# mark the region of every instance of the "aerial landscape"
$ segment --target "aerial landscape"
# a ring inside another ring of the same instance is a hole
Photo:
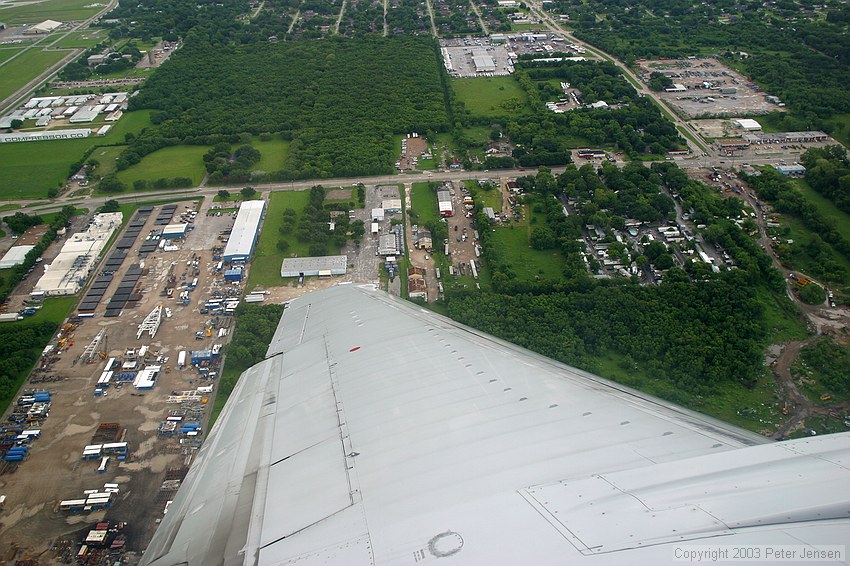
[[[172,564],[397,563],[439,558],[471,564],[531,561],[521,537],[498,553],[474,545],[510,536],[484,527],[488,517],[509,515],[531,533],[542,527],[495,495],[515,495],[577,552],[575,562],[672,564],[672,534],[632,513],[616,528],[570,499],[625,508],[591,486],[597,474],[624,494],[654,493],[669,504],[716,510],[723,533],[696,521],[677,541],[725,534],[747,546],[801,539],[808,550],[842,546],[831,562],[846,563],[850,422],[850,5],[843,1],[489,0],[464,2],[441,0],[0,0],[0,505],[0,564]],[[756,515],[743,518],[714,482],[782,485],[786,452],[836,464],[787,485],[805,504],[783,506],[784,492],[765,492],[777,508],[741,499]],[[649,478],[689,485],[703,500],[673,500]],[[564,550],[541,533],[533,564],[555,563]],[[787,513],[776,539],[740,526]],[[438,512],[467,497],[480,507],[455,509],[444,525]],[[810,539],[793,530],[817,519],[825,530]],[[690,457],[722,473],[696,477]],[[433,498],[398,488],[407,481]],[[584,444],[596,432],[600,453]],[[496,400],[516,393],[515,407]]]

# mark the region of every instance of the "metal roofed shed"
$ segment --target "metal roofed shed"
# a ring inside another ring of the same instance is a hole
[[[169,224],[164,227],[161,234],[162,238],[167,239],[175,239],[184,238],[188,230],[188,224],[180,223],[175,224]]]
[[[326,256],[295,258],[288,258],[284,259],[281,269],[281,277],[320,276],[328,276],[345,275],[347,270],[347,256],[343,255],[337,255],[335,256]]]
[[[13,246],[8,251],[0,260],[0,269],[10,268],[23,263],[26,255],[30,250],[34,249],[35,245],[22,245],[20,246]]]
[[[236,262],[247,261],[252,254],[258,235],[261,220],[266,202],[262,200],[242,201],[236,219],[223,254],[223,260],[229,262]]]
[[[734,120],[735,126],[746,131],[759,131],[763,129],[760,123],[753,119],[744,118]]]
[[[264,359],[242,374],[141,560],[141,566],[208,565],[395,565],[421,563],[555,566],[574,565],[621,566],[678,564],[673,551],[689,545],[850,545],[849,432],[775,442],[538,355],[373,289],[344,284],[296,298],[287,306]]]
[[[494,59],[486,51],[480,50],[473,51],[472,59],[476,72],[495,72],[496,66]]]
[[[68,119],[70,123],[85,123],[94,121],[98,114],[99,113],[96,109],[96,107],[82,107]]]

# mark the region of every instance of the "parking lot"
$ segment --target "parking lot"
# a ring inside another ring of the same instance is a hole
[[[713,58],[692,58],[694,59],[658,60],[639,61],[640,70],[643,80],[647,81],[652,72],[660,72],[671,79],[674,85],[681,85],[683,90],[672,92],[661,91],[657,95],[689,118],[704,116],[734,116],[763,114],[773,111],[783,111],[785,107],[768,100],[769,93],[766,93],[741,74]]]
[[[441,50],[446,67],[451,76],[460,78],[498,76],[507,75],[513,73],[513,65],[507,49],[504,45],[490,45],[488,38],[454,38],[454,39],[440,39]],[[473,57],[478,55],[491,58],[494,68],[485,71],[475,65]]]

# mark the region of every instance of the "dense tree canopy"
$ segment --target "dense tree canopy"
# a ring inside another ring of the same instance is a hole
[[[242,133],[276,132],[293,141],[284,170],[270,174],[271,179],[309,178],[393,172],[394,135],[412,131],[442,131],[449,126],[434,43],[429,38],[383,38],[370,36],[358,41],[339,39],[239,46],[215,46],[197,39],[176,53],[132,100],[132,108],[153,108],[160,126],[137,137],[122,157],[124,166],[137,162],[146,152],[177,143],[206,143]]]

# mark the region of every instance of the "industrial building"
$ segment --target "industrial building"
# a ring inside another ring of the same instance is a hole
[[[253,251],[258,236],[260,223],[266,202],[262,200],[242,201],[230,236],[223,254],[223,260],[227,262],[243,262],[249,259]]]
[[[61,22],[50,20],[46,20],[42,22],[34,25],[22,32],[27,35],[33,35],[48,34],[55,30],[64,24]]]
[[[777,165],[773,167],[780,173],[787,176],[791,176],[804,175],[807,169],[802,165],[796,163],[792,165]]]
[[[402,212],[402,206],[401,199],[396,198],[394,199],[386,199],[382,200],[382,208],[386,214],[393,214]]]
[[[389,256],[400,255],[401,251],[399,248],[396,233],[387,233],[389,234],[384,234],[379,237],[379,241],[377,253],[381,256]]]
[[[756,120],[750,119],[744,118],[746,119],[737,119],[733,122],[737,128],[742,129],[746,131],[761,131],[762,127]]]
[[[77,139],[89,137],[92,132],[88,129],[74,129],[72,130],[54,130],[42,132],[16,133],[0,134],[0,143],[9,143],[39,141],[67,139]]]
[[[7,269],[23,263],[26,255],[30,250],[34,249],[35,245],[22,245],[10,248],[0,261],[0,269]]]
[[[766,133],[743,134],[742,138],[753,144],[769,144],[826,142],[831,139],[827,134],[821,131],[804,131],[800,132]]]
[[[379,222],[384,220],[384,209],[382,208],[373,208],[371,214],[371,220]]]
[[[45,273],[35,285],[34,292],[43,292],[45,296],[58,296],[74,294],[78,292],[97,263],[100,254],[112,234],[120,228],[123,216],[121,212],[100,214],[96,215],[87,230],[73,235],[65,243],[58,255],[51,264],[45,267]]]
[[[477,50],[473,52],[472,58],[475,71],[479,73],[486,72],[495,72],[496,66],[494,59],[483,50]]]
[[[97,105],[92,107],[87,107],[81,108],[69,118],[69,123],[85,123],[94,121],[94,120],[102,109],[99,109]]]
[[[441,216],[453,216],[453,209],[450,192],[446,190],[438,190],[437,193],[438,208]]]
[[[284,259],[281,269],[281,276],[285,278],[289,277],[312,276],[322,276],[345,275],[347,266],[347,256],[343,255],[337,255],[335,256],[305,257]]]
[[[165,239],[180,239],[185,237],[188,229],[188,225],[183,223],[178,223],[176,224],[170,224],[165,226],[162,231],[161,237]]]

